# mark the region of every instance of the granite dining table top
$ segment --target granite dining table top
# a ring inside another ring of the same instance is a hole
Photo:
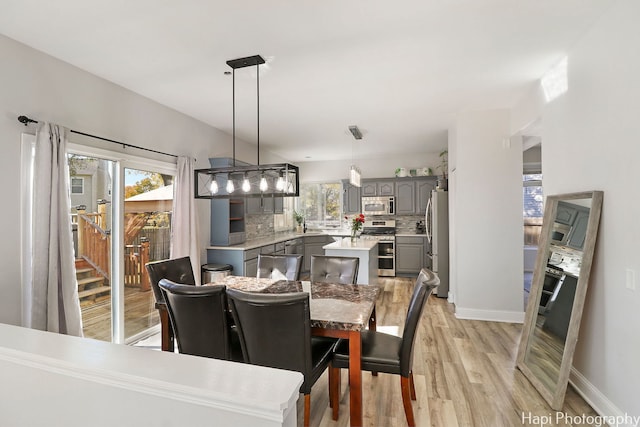
[[[367,325],[380,291],[379,285],[351,285],[331,283],[300,281],[293,281],[237,276],[226,276],[212,284],[221,284],[231,288],[247,292],[266,293],[280,293],[303,292],[310,293],[310,313],[311,327],[352,331],[364,330]]]

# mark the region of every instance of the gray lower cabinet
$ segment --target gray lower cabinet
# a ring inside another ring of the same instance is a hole
[[[324,255],[324,251],[323,246],[324,246],[334,240],[327,236],[309,236],[305,237],[304,252],[304,262],[303,271],[310,271],[311,263],[311,259],[313,255]]]
[[[244,261],[244,268],[243,275],[247,277],[257,277],[258,259],[256,258],[250,260]]]
[[[418,274],[422,268],[426,266],[426,255],[425,251],[426,241],[426,237],[419,236],[413,237],[406,237],[396,236],[396,273],[405,273]]]

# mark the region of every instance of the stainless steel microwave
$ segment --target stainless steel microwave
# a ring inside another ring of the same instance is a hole
[[[551,238],[552,243],[563,246],[567,244],[571,229],[572,228],[568,225],[563,224],[556,222],[553,223]]]
[[[385,196],[383,197],[362,197],[361,203],[362,207],[362,213],[366,215],[395,215],[395,196]]]

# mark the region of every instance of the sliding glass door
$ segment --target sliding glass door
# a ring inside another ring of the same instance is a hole
[[[74,145],[68,156],[70,175],[70,186],[78,291],[82,312],[84,336],[91,338],[119,343],[130,343],[156,332],[159,322],[153,294],[145,267],[146,262],[169,258],[171,213],[173,205],[173,180],[175,165],[128,156],[124,158],[116,154]]]

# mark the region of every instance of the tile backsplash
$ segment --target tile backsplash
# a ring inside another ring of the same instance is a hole
[[[249,240],[269,235],[274,233],[274,218],[273,214],[257,214],[253,215],[245,215],[245,227],[246,239]]]

